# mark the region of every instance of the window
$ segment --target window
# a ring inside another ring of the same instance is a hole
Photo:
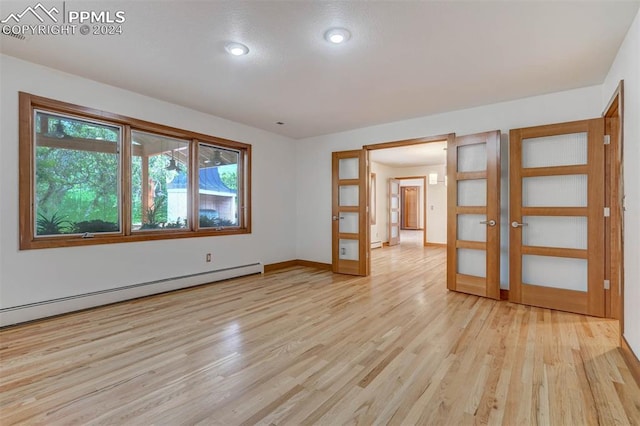
[[[132,231],[152,230],[189,229],[188,209],[189,201],[189,185],[190,141],[167,137],[161,135],[138,131],[131,131],[131,145],[132,221],[131,227]]]
[[[240,226],[238,210],[240,206],[238,201],[239,175],[239,166],[240,152],[236,150],[225,149],[207,144],[200,143],[199,148],[200,159],[199,166],[198,196],[199,228],[213,228],[236,227]]]
[[[64,115],[34,110],[35,166],[35,233],[37,237],[44,237],[65,234],[119,233],[121,229],[120,202],[120,188],[119,184],[121,128],[92,121],[88,121]]]
[[[20,249],[30,249],[161,239],[250,233],[250,145],[64,103],[20,92]]]

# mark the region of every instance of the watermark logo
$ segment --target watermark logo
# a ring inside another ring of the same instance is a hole
[[[42,23],[46,22],[42,17],[42,15],[48,16],[54,23],[58,23],[58,19],[53,14],[59,14],[59,10],[55,7],[48,9],[41,4],[43,3],[39,3],[33,7],[29,6],[21,13],[16,14],[12,13],[6,18],[0,22],[3,24],[8,24],[12,19],[16,24],[19,23],[24,16],[30,14],[32,15]]]
[[[2,33],[24,39],[24,36],[45,35],[119,35],[123,33],[122,25],[126,20],[125,10],[90,10],[67,7],[68,2],[64,1],[50,7],[46,7],[40,1],[34,6],[29,6],[21,12],[15,11],[0,21]]]

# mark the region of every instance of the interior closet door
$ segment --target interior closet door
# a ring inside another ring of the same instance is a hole
[[[369,195],[369,174],[367,157],[369,151],[363,150],[332,152],[332,260],[333,272],[346,274],[366,276],[370,273],[369,253],[370,243],[370,221],[368,205]]]
[[[597,119],[510,130],[510,301],[525,304],[603,317],[605,312],[604,296],[604,119]]]
[[[448,181],[447,194],[448,213],[447,260],[447,287],[451,290],[497,299],[500,297],[499,269],[500,251],[500,131],[494,131],[459,137],[447,143],[447,177]]]

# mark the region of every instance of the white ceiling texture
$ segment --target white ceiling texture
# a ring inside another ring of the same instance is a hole
[[[125,11],[122,36],[28,36],[25,41],[1,35],[0,52],[16,57],[290,137],[301,138],[602,83],[623,38],[639,6],[639,1],[365,1],[65,1],[65,9]],[[322,37],[330,27],[345,27],[353,34],[347,44],[333,45]],[[34,5],[37,1],[0,1],[0,19]],[[245,56],[233,57],[223,47],[232,40],[246,44],[251,51]],[[43,5],[62,7],[62,2],[43,0]]]

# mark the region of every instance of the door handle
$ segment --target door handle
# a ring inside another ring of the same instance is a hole
[[[515,228],[527,226],[529,225],[526,223],[518,223],[517,221],[513,221],[511,224],[512,227]]]
[[[336,215],[332,216],[332,220],[335,221],[337,221],[341,219],[344,219],[344,217],[340,216],[334,216]]]
[[[480,221],[480,224],[485,224],[492,227],[496,225],[496,221],[494,220],[489,220],[485,221]]]

